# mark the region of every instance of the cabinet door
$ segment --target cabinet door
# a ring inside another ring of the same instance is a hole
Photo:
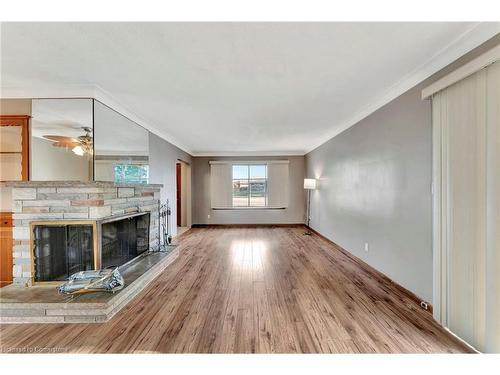
[[[13,273],[12,260],[13,255],[12,252],[12,213],[0,213],[0,287],[10,284],[12,281],[12,271]]]
[[[29,116],[8,116],[2,115],[0,118],[0,181],[25,181],[29,179]]]
[[[0,182],[7,181],[25,181],[29,179],[29,116],[14,116],[0,115]],[[4,286],[12,282],[13,272],[13,260],[12,217],[11,212],[0,212],[0,287]],[[5,194],[2,187],[0,187],[0,194]]]

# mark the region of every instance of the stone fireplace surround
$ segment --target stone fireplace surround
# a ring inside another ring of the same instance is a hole
[[[27,182],[12,182],[5,185],[12,188],[13,234],[13,284],[20,286],[32,286],[32,256],[30,246],[30,222],[34,221],[81,220],[99,220],[139,212],[150,212],[150,250],[157,250],[159,242],[159,232],[158,209],[161,185],[120,184],[109,182],[82,182],[50,181],[46,182],[31,181]]]

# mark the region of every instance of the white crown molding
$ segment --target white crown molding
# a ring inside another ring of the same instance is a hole
[[[426,62],[404,77],[386,91],[386,93],[364,107],[350,118],[337,126],[331,131],[324,135],[320,141],[306,151],[306,154],[312,151],[347,129],[351,127],[388,103],[423,81],[473,49],[486,41],[500,32],[500,22],[478,22],[450,43],[444,48],[433,56]]]
[[[305,155],[305,151],[267,151],[261,152],[257,151],[247,152],[240,152],[237,151],[233,152],[195,152],[191,154],[194,157],[251,157],[249,156],[256,157],[285,156],[301,156]]]
[[[497,46],[479,56],[473,60],[450,73],[428,86],[422,90],[422,99],[426,99],[429,98],[436,93],[458,82],[488,66],[500,60],[500,45]]]
[[[185,145],[158,127],[153,125],[127,109],[109,93],[97,85],[73,85],[55,86],[45,85],[42,87],[32,87],[28,88],[18,87],[9,87],[5,86],[0,88],[0,98],[7,99],[46,99],[69,98],[92,98],[97,100],[131,120],[180,149],[191,155],[193,154]]]
[[[288,164],[291,162],[288,160],[267,160],[263,159],[261,160],[215,160],[209,161],[210,166],[211,165],[215,165],[238,164],[248,164],[252,165],[259,164]]]

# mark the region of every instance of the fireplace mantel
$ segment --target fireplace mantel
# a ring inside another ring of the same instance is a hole
[[[161,184],[128,184],[99,181],[92,182],[72,181],[27,181],[23,182],[7,182],[2,185],[12,188],[12,207],[14,223],[13,234],[14,245],[13,250],[14,265],[13,267],[14,285],[31,285],[33,276],[32,269],[32,250],[30,246],[30,223],[34,221],[87,220],[102,220],[139,212],[150,212],[150,249],[155,250],[159,243],[159,229],[158,210]]]
[[[32,187],[36,188],[39,187],[85,187],[108,188],[112,187],[119,188],[132,188],[137,187],[156,188],[160,188],[164,186],[161,184],[141,184],[119,183],[104,181],[36,181],[8,181],[1,184],[7,187],[23,187],[21,188]]]

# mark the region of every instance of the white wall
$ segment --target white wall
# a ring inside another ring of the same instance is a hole
[[[193,198],[193,224],[295,224],[304,222],[304,192],[303,188],[304,168],[304,156],[278,156],[274,157],[193,157],[193,180],[192,184]],[[289,160],[289,204],[287,208],[283,209],[249,209],[217,210],[211,208],[210,175],[210,168],[209,161],[226,160],[244,160],[248,161],[261,160]]]
[[[52,146],[52,142],[39,138],[32,137],[31,146],[32,161],[31,170],[31,180],[36,181],[70,180],[81,181],[89,181],[91,178],[91,157],[89,160],[88,156],[79,156],[73,153],[70,149],[60,148]]]

